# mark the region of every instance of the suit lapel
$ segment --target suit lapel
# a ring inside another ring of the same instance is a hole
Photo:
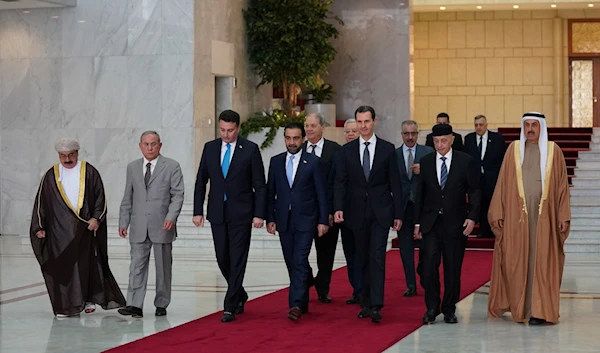
[[[230,163],[227,175],[227,177],[224,177],[226,180],[229,175],[233,174],[232,173],[233,168],[237,165],[236,161],[239,161],[242,157],[239,156],[243,153],[244,146],[242,141],[238,138],[235,149],[236,150],[231,152],[233,152],[233,156]]]
[[[141,185],[144,185],[144,176],[146,168],[144,165],[144,158],[141,158],[136,164],[136,170],[137,168],[138,172],[134,173],[134,176]]]
[[[305,159],[304,158],[304,153],[306,152],[301,152],[299,157],[298,166],[295,176],[293,180],[292,189],[296,184],[298,179],[299,179],[303,172],[307,163]]]
[[[370,170],[369,177],[369,181],[373,179],[373,176],[375,173],[379,164],[383,161],[382,158],[382,152],[380,152],[382,147],[381,148],[381,143],[376,143],[374,151],[373,163]]]
[[[158,158],[157,164],[154,171],[151,175],[148,185],[150,185],[155,178],[165,167],[165,162],[166,164],[164,157],[160,156]]]
[[[456,151],[453,151],[452,161],[451,162],[448,173],[448,177],[446,181],[445,187],[448,187],[454,179],[454,175],[456,174],[455,170],[460,169],[461,169],[459,157],[457,156]]]
[[[398,159],[400,163],[400,171],[402,174],[404,178],[405,175],[408,179],[408,174],[406,166],[406,161],[404,157],[404,144],[402,144],[400,148],[400,152],[398,158]],[[415,147],[415,159],[416,157],[416,145]]]

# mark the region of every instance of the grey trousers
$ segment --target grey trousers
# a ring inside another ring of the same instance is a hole
[[[143,243],[130,243],[131,247],[130,251],[131,261],[129,275],[129,281],[127,297],[127,305],[139,308],[143,308],[144,299],[146,294],[151,247],[154,247],[154,252],[156,275],[156,294],[154,302],[155,307],[165,308],[169,305],[171,298],[172,270],[172,243],[154,243],[147,237]]]

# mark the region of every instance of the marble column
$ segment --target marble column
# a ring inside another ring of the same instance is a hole
[[[375,109],[377,116],[376,132],[378,136],[398,145],[401,143],[401,122],[410,118],[410,12],[408,0],[374,0],[370,1],[356,0],[336,0],[330,9],[344,21],[345,26],[340,27],[340,37],[333,43],[338,52],[335,61],[330,65],[329,74],[324,80],[333,86],[336,93],[334,100],[337,106],[337,118],[340,120],[352,118],[357,107],[361,105],[370,105]]]

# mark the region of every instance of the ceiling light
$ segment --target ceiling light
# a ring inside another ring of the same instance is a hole
[[[83,20],[80,20],[77,22],[81,23],[85,23],[87,21]]]
[[[594,7],[594,4],[588,4],[588,7]]]
[[[52,19],[57,19],[60,17],[58,16],[52,16]]]
[[[550,5],[552,8],[556,8],[558,6],[556,4],[552,4]]]
[[[477,9],[482,9],[482,6],[477,6]]]
[[[440,10],[442,10],[442,11],[446,9],[443,5],[442,7],[441,5]]]
[[[514,9],[518,9],[519,7],[519,5],[513,5],[513,6]]]
[[[28,14],[31,12],[29,10],[25,10],[24,12],[23,10],[23,13]]]

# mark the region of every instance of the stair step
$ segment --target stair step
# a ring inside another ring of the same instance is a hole
[[[571,213],[574,214],[582,213],[587,214],[593,213],[594,214],[600,215],[600,206],[577,205],[576,206],[571,205]]]
[[[573,196],[575,197],[571,197],[570,202],[571,202],[571,206],[588,205],[592,206],[596,205],[600,206],[600,201],[597,197],[581,196]]]
[[[576,187],[580,187],[578,186],[587,187],[600,187],[600,179],[598,178],[588,178],[576,177],[578,178],[573,178],[572,184]]]
[[[600,189],[596,188],[591,188],[579,186],[579,187],[575,186],[571,188],[570,189],[570,193],[571,197],[584,196],[591,196],[600,197]]]
[[[600,161],[600,150],[589,150],[591,151],[587,151],[579,153],[579,159],[582,161]]]
[[[574,171],[574,176],[578,177],[579,178],[588,178],[597,177],[600,173],[600,168],[597,169],[593,168],[582,168],[578,166]]]

